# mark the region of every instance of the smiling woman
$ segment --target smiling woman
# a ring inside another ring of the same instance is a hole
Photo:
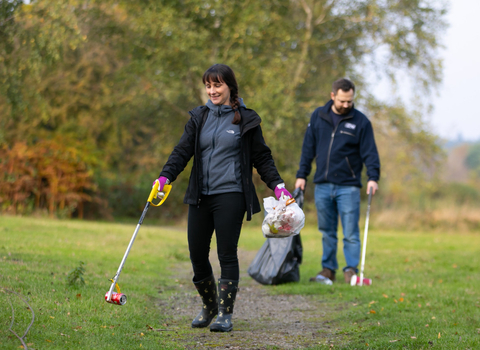
[[[159,193],[165,184],[175,181],[193,156],[194,162],[184,202],[189,205],[188,224],[188,242],[194,275],[193,282],[202,299],[203,307],[192,323],[192,328],[207,328],[217,315],[216,321],[210,326],[210,330],[216,332],[230,332],[233,328],[231,320],[238,287],[239,277],[238,243],[245,213],[249,221],[254,213],[260,212],[260,206],[252,179],[253,165],[269,188],[275,191],[277,198],[283,194],[291,198],[277,170],[269,148],[265,143],[260,125],[261,119],[255,111],[247,109],[242,99],[238,97],[238,85],[233,70],[227,65],[215,64],[205,72],[202,79],[209,99],[205,106],[200,106],[189,112],[191,117],[179,142],[172,152],[159,177]],[[209,257],[211,239],[215,230],[218,258],[220,263],[221,277],[218,281],[218,292]]]
[[[225,83],[221,82],[214,82],[208,81],[205,85],[207,93],[211,101],[216,105],[230,105],[230,91],[228,87]]]
[[[241,100],[238,96],[238,85],[233,70],[228,66],[220,64],[215,64],[204,73],[202,80],[205,85],[207,93],[212,103],[216,105],[226,105],[231,106],[234,112],[234,118],[232,122],[234,124],[239,124],[241,117],[238,109],[240,106]]]

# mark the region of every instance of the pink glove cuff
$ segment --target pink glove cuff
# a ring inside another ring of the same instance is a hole
[[[288,198],[292,198],[292,195],[288,192],[290,191],[286,190],[285,185],[286,184],[282,183],[276,186],[274,191],[275,195],[277,198],[278,199],[282,198],[282,195],[288,197]]]
[[[161,176],[158,178],[159,184],[158,192],[162,192],[165,184],[169,184],[170,183],[169,179],[163,176]],[[155,183],[156,179],[154,182]]]

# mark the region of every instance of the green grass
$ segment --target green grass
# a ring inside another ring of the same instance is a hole
[[[124,288],[129,300],[126,305],[120,307],[106,303],[103,298],[112,283],[107,280],[113,277],[136,226],[88,222],[6,217],[0,217],[0,286],[18,293],[28,300],[35,313],[35,323],[28,333],[26,344],[35,349],[112,349],[155,348],[164,341],[160,332],[148,332],[149,327],[162,328],[163,317],[152,303],[158,292],[174,284],[168,272],[169,268],[180,260],[188,260],[188,252],[185,240],[185,233],[177,230],[165,228],[160,229],[143,225],[133,247],[119,281],[120,287],[128,285],[128,291]],[[13,329],[21,336],[30,323],[31,314],[24,303],[13,294],[5,292],[0,294],[0,349],[16,349],[21,343],[8,331],[12,313],[9,300],[14,307],[15,325]],[[80,260],[84,262],[86,286],[68,286],[67,274],[78,265]],[[166,344],[162,348],[168,349],[176,346]]]
[[[175,349],[180,347],[174,338],[190,331],[189,323],[172,324],[155,304],[159,295],[166,296],[178,287],[175,277],[175,268],[189,263],[185,229],[151,226],[145,220],[118,282],[130,300],[122,307],[106,304],[104,297],[132,235],[136,225],[0,216],[0,349],[18,349],[21,343],[9,331],[13,307],[15,320],[13,329],[22,336],[31,321],[31,313],[15,292],[27,300],[35,313],[35,321],[26,338],[29,349]],[[369,230],[365,276],[373,279],[373,286],[354,287],[338,282],[331,287],[307,282],[320,268],[321,238],[314,226],[303,229],[304,262],[301,267],[301,282],[266,288],[273,293],[283,293],[316,295],[338,311],[326,317],[330,323],[329,341],[318,348],[369,349],[427,349],[432,347],[446,349],[480,349],[480,294],[479,255],[480,235],[472,233],[436,233]],[[240,249],[257,251],[264,240],[257,224],[245,224],[240,241]],[[80,260],[85,263],[84,286],[70,286],[67,281],[68,273],[80,265]],[[163,329],[168,321],[169,332],[153,332],[148,329]],[[193,286],[185,290],[194,295]],[[340,265],[345,264],[339,251]]]
[[[330,287],[323,287],[323,295],[342,310],[333,318],[339,341],[334,348],[359,349],[426,349],[432,347],[446,349],[480,349],[480,256],[478,249],[480,242],[480,235],[473,233],[457,233],[433,234],[426,232],[381,232],[377,230],[369,232],[365,272],[365,276],[373,279],[373,286],[353,287],[338,282]],[[319,293],[320,288],[307,282],[309,276],[314,276],[318,268],[318,253],[321,249],[321,242],[315,229],[307,229],[302,232],[305,262],[302,267],[302,283],[278,286],[274,290],[278,293],[291,293],[312,294]],[[344,259],[339,265],[344,266]]]

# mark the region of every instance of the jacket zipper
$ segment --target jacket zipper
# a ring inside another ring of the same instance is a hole
[[[197,154],[198,148],[198,142],[200,135],[201,130],[203,127],[208,117],[208,111],[204,112],[203,116],[197,130],[195,146],[195,155]],[[201,186],[198,182],[198,176],[196,180],[197,184],[197,208],[201,207],[200,206],[201,200]],[[197,162],[197,173],[201,172],[200,171],[198,167],[199,162]],[[189,112],[192,117],[195,115],[193,113]],[[204,114],[207,113],[207,115]]]
[[[248,125],[243,125],[243,123],[242,122],[241,129],[241,139],[242,145],[244,141],[245,142],[242,137],[246,134],[245,133],[259,125],[261,124],[259,123],[251,123]],[[246,176],[242,176],[245,180],[247,188],[244,188],[244,192],[245,198],[245,200],[247,196],[250,188],[250,182],[248,177]],[[253,204],[251,203],[247,203],[246,202],[247,206],[246,208],[248,213],[251,217],[253,214]],[[246,169],[248,166],[246,161],[246,157],[244,152],[242,152],[244,168]]]
[[[350,164],[348,157],[345,157],[345,158],[347,162],[347,164],[352,174],[353,178],[356,178],[355,174]]]
[[[209,192],[209,172],[211,160],[215,149],[215,137],[217,133],[220,120],[221,116],[221,113],[220,106],[219,111],[216,126],[214,132],[212,136],[212,150],[209,156],[207,169],[207,173],[206,175],[207,179],[206,183],[207,187],[207,195]]]
[[[352,133],[347,132],[343,130],[341,130],[340,133],[343,134],[349,135],[355,137],[356,135]]]
[[[350,116],[343,118],[337,125],[334,129],[331,135],[331,138],[327,155],[327,164],[325,174],[325,180],[327,180],[328,173],[329,169],[329,165],[331,153],[331,151],[334,139],[335,134],[338,127],[343,121],[353,118],[353,116]],[[347,132],[341,131],[339,132],[349,134],[353,136],[356,136]]]
[[[247,125],[247,128],[244,127],[246,126],[242,126],[242,128],[240,132],[241,133],[241,137],[243,137],[246,132],[250,130],[259,125],[259,123],[251,123],[251,125]],[[243,162],[246,168],[248,166],[246,160],[245,155],[246,154],[242,152],[243,160]],[[249,187],[249,180],[247,176],[246,181],[246,183]],[[251,208],[252,210],[253,213],[253,208]]]
[[[331,151],[335,134],[336,131],[338,127],[338,124],[334,129],[331,135],[331,138],[327,155],[327,162],[325,174],[325,179],[327,179],[329,167],[330,158],[331,154]]]

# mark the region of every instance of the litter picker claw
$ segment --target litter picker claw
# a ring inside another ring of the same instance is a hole
[[[371,186],[369,189],[368,204],[366,216],[365,227],[363,241],[363,245],[361,263],[360,276],[354,275],[350,281],[352,287],[356,285],[360,286],[367,285],[371,285],[372,280],[364,277],[364,272],[365,260],[366,250],[368,231],[370,211],[372,196],[373,189]]]
[[[114,277],[109,281],[113,281],[109,290],[105,295],[105,300],[109,303],[117,305],[124,305],[127,301],[126,295],[120,292],[120,288],[117,283],[121,272],[124,266],[126,260],[140,228],[142,224],[149,207],[152,205],[157,207],[163,204],[167,198],[171,190],[172,186],[170,185],[165,185],[163,189],[164,194],[162,198],[159,203],[155,204],[153,200],[156,196],[158,192],[159,184],[158,179],[154,184],[151,191],[144,209],[125,253],[118,269]],[[117,292],[113,292],[115,287]]]

